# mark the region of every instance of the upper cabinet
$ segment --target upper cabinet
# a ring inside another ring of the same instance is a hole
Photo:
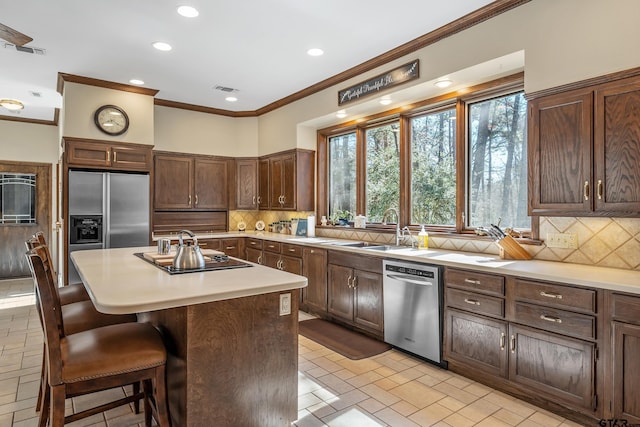
[[[236,209],[257,210],[259,197],[258,190],[258,159],[236,159]]]
[[[95,140],[89,140],[65,137],[64,142],[67,165],[71,167],[93,168],[98,169],[132,171],[148,172],[151,170],[152,158],[152,147],[148,145],[125,143],[117,143]]]
[[[314,211],[314,177],[315,171],[314,152],[305,150],[292,150],[267,156],[259,160],[259,209]]]
[[[228,210],[228,181],[229,159],[200,156],[188,156],[169,153],[155,154],[154,161],[154,209],[159,210]]]
[[[537,98],[529,102],[529,214],[534,215],[573,216],[640,216],[640,78],[635,77]]]

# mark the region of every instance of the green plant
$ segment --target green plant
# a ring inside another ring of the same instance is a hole
[[[335,211],[334,211],[330,218],[334,224],[338,224],[340,219],[344,220],[349,221],[353,219],[353,214],[348,210],[337,210]]]

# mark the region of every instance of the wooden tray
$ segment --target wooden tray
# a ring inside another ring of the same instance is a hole
[[[168,254],[159,254],[156,252],[150,252],[148,253],[143,253],[144,258],[149,260],[159,265],[166,266],[172,265],[174,258],[176,254],[175,252]],[[224,255],[224,253],[220,251],[209,249],[201,249],[201,251],[204,256],[206,261],[208,257],[216,255]]]

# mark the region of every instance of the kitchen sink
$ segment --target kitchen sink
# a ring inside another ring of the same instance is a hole
[[[384,251],[392,251],[406,249],[410,249],[412,248],[406,246],[386,245],[380,245],[376,246],[372,246],[363,248],[369,250]]]
[[[327,243],[332,245],[344,247],[359,248],[371,249],[384,247],[373,243],[361,241],[362,242],[331,242]]]

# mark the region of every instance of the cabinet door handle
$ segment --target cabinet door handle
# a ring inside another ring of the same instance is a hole
[[[195,204],[197,207],[198,203],[198,196],[196,193],[195,198]]]
[[[282,270],[284,269],[284,262],[283,260],[279,260],[279,269]]]
[[[585,180],[583,188],[583,192],[584,200],[589,200],[589,182]]]
[[[113,156],[113,163],[117,163],[117,152],[114,151],[112,152]]]
[[[506,336],[504,332],[501,333],[500,342],[500,350],[503,351],[505,350],[506,338]]]
[[[191,206],[191,203],[192,199],[190,194],[188,197],[188,205]]]
[[[516,340],[515,335],[511,335],[510,344],[510,349],[512,353],[515,353],[516,347]]]
[[[256,203],[256,196],[253,196],[252,201],[252,205],[255,205]]]
[[[260,205],[261,203],[261,198],[259,195],[257,198],[257,204]]]
[[[292,248],[291,248],[287,251],[291,252],[295,252],[296,250]]]
[[[541,296],[549,298],[558,299],[563,299],[562,294],[554,293],[543,291],[541,291],[540,294]]]
[[[199,247],[205,247],[209,244],[208,243],[204,243],[198,242]]]
[[[110,159],[110,151],[108,148],[105,153],[105,162],[108,163],[109,163]]]
[[[479,285],[481,284],[480,280],[465,278],[464,281],[466,283]]]
[[[352,288],[352,284],[351,283],[352,278],[350,275],[347,280],[347,284],[348,288]]]
[[[273,249],[274,248],[276,247],[273,245],[268,245],[268,247]]]
[[[480,302],[478,300],[466,298],[465,297],[464,302],[468,304],[480,306]]]
[[[260,265],[262,265],[262,254],[261,254],[258,256],[257,263]]]
[[[598,180],[597,185],[597,195],[599,200],[601,200],[603,196],[603,184],[602,180]]]
[[[562,319],[558,317],[545,315],[546,314],[542,314],[541,316],[540,314],[540,319],[551,322],[558,323],[562,323]]]
[[[352,289],[356,289],[357,287],[357,278],[359,277],[355,276],[354,276],[352,280]]]
[[[235,246],[225,246],[227,247],[224,249],[229,250],[235,249]]]

